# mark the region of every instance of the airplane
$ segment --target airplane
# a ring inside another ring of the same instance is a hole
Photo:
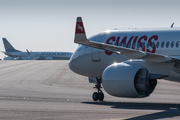
[[[69,68],[74,72],[81,75],[88,77],[90,83],[95,83],[95,87],[98,91],[93,93],[92,97],[94,101],[104,101],[104,95],[101,89],[103,84],[104,90],[109,94],[113,96],[119,97],[134,98],[139,98],[148,97],[154,90],[157,84],[157,79],[163,79],[172,81],[176,82],[180,82],[180,28],[174,28],[173,25],[168,28],[161,28],[137,29],[109,30],[101,32],[91,37],[87,38],[83,22],[81,17],[77,17],[75,32],[74,42],[80,45],[70,58],[69,64]]]
[[[2,38],[3,40],[4,45],[5,49],[6,52],[2,51],[4,54],[10,56],[8,57],[12,57],[12,59],[21,60],[69,60],[72,54],[71,52],[30,52],[26,49],[27,52],[23,52],[19,50],[17,50],[10,44],[6,38]]]

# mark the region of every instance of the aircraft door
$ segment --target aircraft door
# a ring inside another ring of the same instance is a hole
[[[95,48],[92,48],[92,61],[95,62],[100,62],[101,61],[100,56],[99,49]],[[101,42],[103,38],[105,35],[106,34],[101,34],[97,35],[97,36],[94,41],[97,42]]]

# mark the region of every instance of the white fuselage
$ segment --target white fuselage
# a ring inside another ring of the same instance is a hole
[[[103,32],[97,35],[90,37],[89,40],[92,41],[121,46],[132,49],[153,53],[160,54],[168,56],[172,56],[179,59],[180,57],[180,28],[169,28],[165,29],[157,29],[153,30],[149,29],[138,29],[118,30],[114,30],[106,32]],[[78,74],[90,77],[94,77],[101,78],[102,74],[106,67],[114,63],[118,63],[129,60],[131,58],[126,57],[123,55],[102,50],[82,45],[80,45],[71,57],[69,64],[70,69]],[[175,64],[171,71],[169,75],[168,80],[180,81],[180,66],[179,64]]]
[[[71,52],[30,52],[30,54],[29,54],[26,52],[9,52],[9,54],[8,52],[9,56],[20,57],[25,59],[29,59],[27,58],[32,59],[51,59],[49,60],[54,59],[63,59],[67,60],[70,59],[70,58],[72,54]]]

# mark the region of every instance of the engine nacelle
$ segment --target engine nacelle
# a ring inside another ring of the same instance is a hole
[[[147,69],[143,67],[136,65],[129,64],[125,63],[117,63],[109,66],[104,70],[102,77],[102,83],[104,88],[107,93],[113,96],[122,97],[127,97],[131,98],[138,97],[145,97],[150,95],[154,90],[157,83],[157,80],[155,79],[150,79],[148,78],[149,74]]]

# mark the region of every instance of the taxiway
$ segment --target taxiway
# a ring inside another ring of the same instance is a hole
[[[97,90],[93,89],[94,85],[89,83],[87,78],[76,74],[71,71],[68,66],[68,61],[64,60],[58,61],[0,61],[0,120],[17,120],[21,119],[32,120],[45,120],[43,119],[52,120],[86,120],[84,119],[93,120],[119,120],[123,119],[127,120],[136,119],[164,119],[168,120],[176,119],[180,119],[180,83],[171,82],[162,80],[158,80],[158,84],[155,90],[150,97],[144,98],[128,99],[130,98],[117,98],[109,95],[103,90],[105,97],[104,102],[94,102],[92,99],[92,93]]]

